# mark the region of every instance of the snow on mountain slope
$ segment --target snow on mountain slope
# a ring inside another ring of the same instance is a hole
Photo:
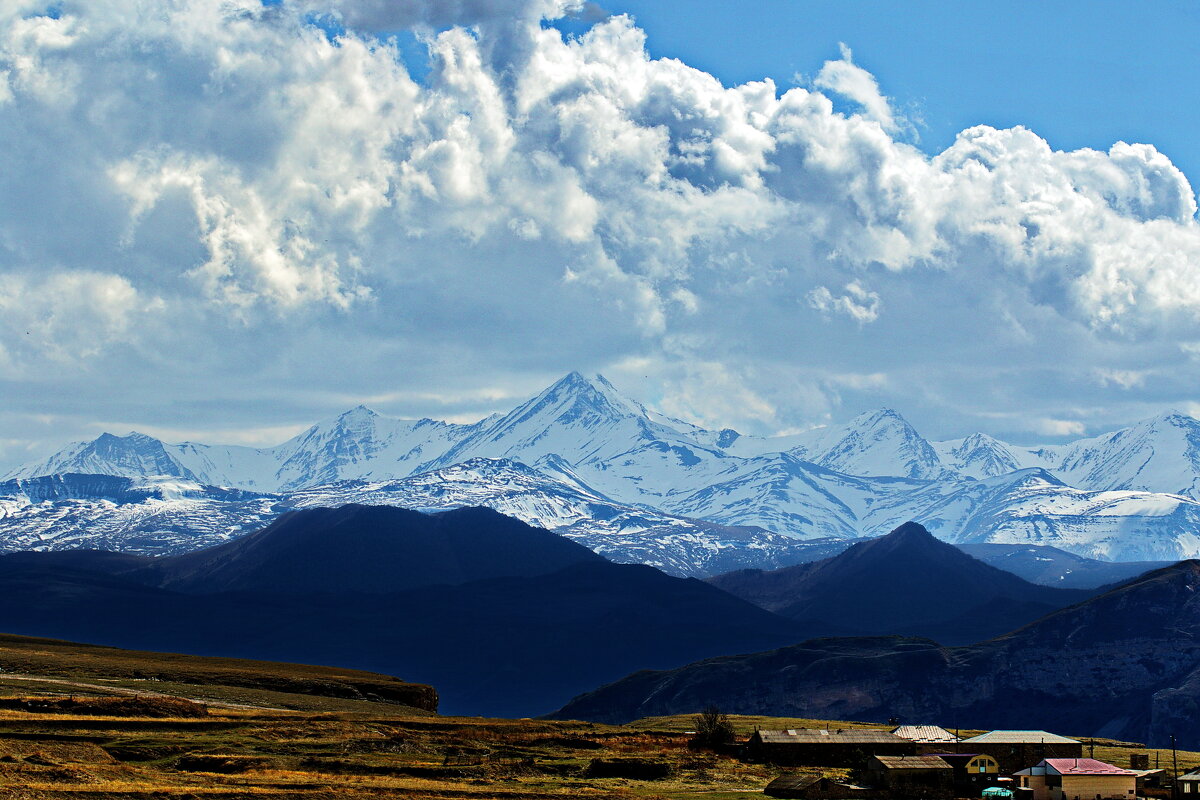
[[[925,482],[901,478],[863,478],[842,474],[806,461],[787,452],[747,460],[733,465],[713,483],[685,495],[667,497],[664,507],[676,513],[718,521],[726,524],[755,525],[801,538],[853,538],[876,533],[870,529],[872,508],[892,498],[900,497],[925,486]]]
[[[5,478],[25,478],[68,473],[112,475],[133,477],[172,476],[195,480],[196,476],[176,458],[162,442],[152,437],[134,432],[123,437],[105,433],[90,442],[75,443],[49,457],[44,461],[26,465],[11,472]]]
[[[502,459],[474,458],[458,464],[393,481],[350,481],[295,491],[284,499],[285,506],[299,508],[338,505],[349,502],[400,506],[422,510],[445,509],[466,506],[486,506],[526,522],[564,535],[615,561],[649,564],[674,575],[704,576],[763,563],[792,564],[804,560],[809,546],[792,538],[753,527],[732,527],[619,504],[581,482],[556,480],[538,470],[518,462]]]
[[[1036,465],[1031,463],[1032,455],[985,434],[977,433],[962,439],[932,443],[942,462],[958,473],[979,479],[993,477]]]
[[[226,486],[258,491],[277,491],[359,477],[392,477],[408,475],[439,455],[473,430],[473,426],[451,424],[427,419],[413,421],[387,418],[361,406],[319,424],[276,447],[263,449],[194,443],[167,444],[139,432],[120,437],[105,433],[92,442],[75,444],[43,461],[15,469],[7,478],[22,478],[65,473],[121,475],[131,477],[176,476],[212,486]]]
[[[1200,420],[1171,411],[1120,430],[1067,444],[1038,447],[1023,447],[1007,444],[984,434],[933,444],[944,462],[959,473],[977,478],[994,477],[1019,469],[1044,468],[1069,485],[1093,491],[1123,489],[1183,495],[1200,500]]]
[[[274,496],[202,486],[190,481],[136,479],[112,476],[70,474],[0,482],[0,553],[24,550],[101,549],[155,555],[189,551],[225,541],[261,527],[279,514]]]
[[[187,443],[172,445],[141,434],[101,436],[14,471],[10,477],[87,473],[152,480],[202,484],[280,493],[315,487],[393,484],[427,503],[436,484],[442,503],[484,502],[535,524],[590,537],[589,545],[602,549],[624,536],[611,552],[637,552],[676,571],[702,570],[698,555],[724,526],[750,526],[801,539],[850,538],[881,534],[908,520],[919,520],[945,540],[1049,543],[1091,557],[1155,559],[1197,554],[1194,499],[1200,497],[1200,422],[1173,412],[1091,440],[1038,448],[1013,446],[983,434],[931,445],[898,413],[886,409],[861,415],[848,423],[777,438],[744,437],[731,430],[711,431],[659,414],[622,395],[606,379],[571,373],[517,408],[470,425],[391,419],[361,407],[320,423],[277,447],[260,449]],[[501,471],[481,468],[479,459],[500,459],[533,467],[541,490],[523,493]],[[682,517],[689,531],[711,526],[695,541],[678,537]],[[198,507],[208,500],[181,488],[178,497]],[[574,493],[570,513],[558,514],[563,492]],[[433,483],[403,483],[407,478],[439,472]],[[753,547],[735,544],[725,551],[752,554]],[[405,504],[394,487],[389,502]],[[343,492],[341,501],[362,500]],[[651,531],[665,543],[653,545]]]
[[[286,489],[323,484],[351,478],[386,478],[408,475],[441,456],[448,449],[474,431],[474,426],[453,424],[427,419],[414,421],[386,418],[360,405],[329,422],[317,425],[275,449],[280,465],[275,475],[279,488]]]
[[[816,429],[798,437],[801,441],[788,452],[832,470],[855,476],[894,476],[921,479],[939,479],[947,477],[948,471],[935,450],[900,414],[890,409],[882,409],[859,415],[846,425]]]
[[[1069,484],[1088,489],[1127,489],[1180,494],[1200,499],[1200,421],[1176,412],[1168,412],[1129,427],[1094,438],[1078,441],[1061,449],[1061,455],[1054,470],[1057,475]]]
[[[602,376],[589,380],[577,372],[572,372],[535,397],[506,414],[475,430],[437,459],[431,466],[441,467],[478,457],[513,459],[531,463],[551,453],[574,465],[603,462],[648,445],[677,446],[692,452],[684,461],[689,461],[700,450],[713,457],[720,457],[721,453],[705,449],[696,436],[700,429],[649,412],[639,404],[621,394]]]
[[[1003,543],[1049,545],[1088,557],[1114,561],[1175,560],[1200,556],[1200,503],[1186,497],[1139,491],[1087,491],[1068,486],[1044,469],[1032,468],[997,477],[959,484],[955,490],[946,491],[944,485],[932,484],[908,497],[902,505],[892,509],[892,519],[919,519],[937,537],[956,543]]]
[[[259,528],[288,510],[351,503],[390,505],[427,510],[483,505],[564,535],[618,562],[650,564],[674,575],[703,577],[739,568],[784,566],[806,560],[811,547],[790,537],[750,527],[732,527],[616,504],[581,483],[557,480],[521,463],[501,460],[475,459],[458,465],[394,481],[351,480],[275,495],[213,488],[178,479],[144,480],[102,475],[62,475],[0,483],[0,553],[21,550],[104,549],[155,555],[185,552],[210,546]]]

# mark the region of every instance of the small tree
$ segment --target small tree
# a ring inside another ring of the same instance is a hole
[[[733,742],[735,735],[734,728],[727,715],[715,706],[710,705],[694,718],[696,733],[691,741],[692,747],[701,748],[715,749]]]

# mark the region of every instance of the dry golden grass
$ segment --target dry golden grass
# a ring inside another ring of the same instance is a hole
[[[780,770],[688,748],[695,715],[643,719],[624,726],[565,721],[484,719],[436,716],[395,704],[338,698],[313,698],[305,693],[319,680],[319,667],[276,681],[258,663],[233,680],[268,683],[272,688],[207,684],[210,679],[230,680],[228,663],[205,672],[183,657],[169,681],[130,676],[74,676],[67,670],[30,681],[0,681],[0,693],[13,695],[105,697],[103,681],[111,681],[113,691],[145,691],[187,698],[214,696],[249,698],[276,708],[209,706],[206,717],[164,717],[58,713],[61,705],[42,703],[32,712],[16,701],[0,709],[0,798],[6,800],[235,800],[242,797],[292,800],[380,800],[384,798],[558,800],[565,797],[730,800],[759,792]],[[670,776],[661,780],[585,777],[593,759],[641,758],[670,766]],[[758,728],[830,727],[887,729],[887,725],[810,719],[733,716],[730,720],[741,737]],[[1095,757],[1127,766],[1131,752],[1146,752],[1167,766],[1171,755],[1123,743],[1097,742]],[[104,650],[90,668],[133,671],[133,661]],[[26,645],[20,655],[29,664],[61,654],[57,648]],[[1200,753],[1179,753],[1180,769],[1200,765]],[[137,705],[101,702],[76,708],[134,709]],[[845,779],[846,770],[812,769],[803,771]],[[376,679],[338,673],[339,685]],[[169,662],[155,656],[155,670]]]

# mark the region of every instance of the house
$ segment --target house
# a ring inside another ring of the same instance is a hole
[[[786,766],[817,766],[863,768],[871,755],[916,755],[916,744],[885,731],[865,729],[812,729],[758,730],[751,735],[746,747],[747,756],[752,760]]]
[[[1151,798],[1165,798],[1170,797],[1169,778],[1166,769],[1140,769],[1135,768],[1131,769],[1135,773],[1137,796]]]
[[[1175,782],[1178,787],[1180,795],[1188,797],[1200,797],[1200,768],[1179,776]]]
[[[1013,773],[1022,788],[1032,789],[1033,800],[1133,800],[1136,794],[1136,773],[1095,759],[1087,758],[1053,758],[1044,760],[1033,766]]]
[[[926,726],[906,725],[895,728],[892,733],[900,737],[914,742],[917,746],[918,754],[943,752],[951,749],[960,742],[960,737],[938,726]]]
[[[956,795],[960,797],[979,796],[983,789],[1003,785],[1008,779],[1001,779],[998,763],[994,757],[985,754],[963,753],[937,753],[937,755],[949,764],[954,769],[954,780]]]
[[[941,758],[933,755],[915,755],[911,756],[872,756],[867,763],[867,774],[872,784],[886,791],[888,798],[950,798],[954,796],[954,775],[952,766]]]
[[[1000,774],[1010,774],[1049,758],[1082,758],[1082,742],[1040,730],[998,730],[963,740],[957,750],[990,756],[997,760]]]
[[[807,775],[785,775],[780,776],[767,785],[763,792],[768,796],[779,798],[794,798],[802,800],[873,800],[879,796],[879,792],[872,788],[834,780],[830,778]]]

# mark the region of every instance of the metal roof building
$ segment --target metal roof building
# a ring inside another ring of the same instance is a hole
[[[761,730],[754,733],[765,743],[808,743],[831,744],[895,744],[900,737],[885,731],[866,729],[787,729],[783,730]]]
[[[879,768],[893,770],[920,769],[925,770],[929,769],[952,770],[951,765],[939,756],[933,755],[916,755],[914,756],[873,756],[873,764],[877,763]]]
[[[1041,730],[996,730],[963,740],[963,744],[974,744],[978,743],[989,744],[1082,744],[1078,741]]]
[[[1136,772],[1091,758],[1050,758],[1013,774],[1022,787],[1032,790],[1034,800],[1064,800],[1068,798],[1095,798],[1099,800],[1132,800],[1136,793]]]
[[[923,725],[906,725],[895,728],[891,733],[919,744],[952,744],[960,741],[959,737],[939,726]]]
[[[747,744],[747,750],[753,759],[782,765],[843,767],[860,768],[865,766],[868,758],[873,755],[916,755],[916,744],[885,731],[866,729],[808,729],[761,730],[753,732]]]
[[[1041,730],[997,730],[963,740],[959,746],[962,750],[990,756],[996,759],[1001,774],[1010,774],[1018,770],[1035,765],[1044,759],[1079,758],[1083,756],[1083,745],[1079,741]]]

